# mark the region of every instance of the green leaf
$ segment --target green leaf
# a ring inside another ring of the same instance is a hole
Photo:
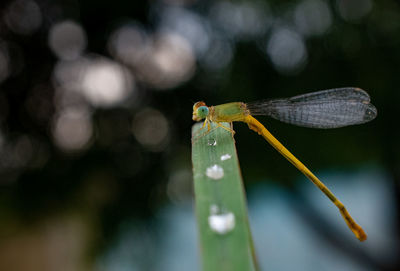
[[[246,201],[234,140],[231,132],[212,123],[210,132],[206,127],[201,130],[202,124],[194,124],[192,131],[192,155],[195,197],[197,221],[199,232],[203,270],[234,271],[257,270],[253,243],[249,226]],[[229,122],[221,124],[230,129]]]

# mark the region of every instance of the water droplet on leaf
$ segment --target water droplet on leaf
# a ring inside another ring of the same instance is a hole
[[[220,157],[221,161],[223,161],[227,160],[231,158],[231,155],[229,154],[225,154]]]
[[[235,226],[235,217],[233,213],[229,212],[230,213],[214,214],[210,215],[208,218],[208,223],[212,231],[213,231],[219,234],[225,234],[233,230]]]
[[[208,145],[211,146],[216,146],[217,143],[215,139],[209,139],[208,141]]]
[[[220,179],[224,176],[224,172],[223,168],[216,164],[212,166],[207,168],[206,171],[206,176],[207,176],[212,179],[216,180]]]

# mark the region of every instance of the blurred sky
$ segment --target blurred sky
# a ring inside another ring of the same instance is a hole
[[[400,266],[399,233],[400,183],[400,131],[398,127],[400,76],[400,2],[392,0],[303,0],[291,1],[255,0],[239,1],[163,0],[143,1],[13,0],[0,2],[0,270],[188,270],[200,263],[193,207],[190,139],[192,104],[201,99],[210,105],[234,101],[246,101],[291,96],[318,90],[349,86],[365,88],[378,110],[378,117],[369,124],[332,130],[321,130],[296,127],[259,117],[278,139],[323,180],[344,203],[368,233],[370,240],[361,244],[351,235],[331,203],[260,137],[242,124],[235,124],[235,138],[248,197],[251,223],[262,268],[268,270],[397,270]]]

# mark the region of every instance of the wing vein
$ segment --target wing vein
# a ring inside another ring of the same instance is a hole
[[[351,125],[364,123],[370,121],[375,118],[377,114],[377,110],[370,102],[370,97],[365,91],[358,88],[337,88],[299,95],[290,98],[266,100],[247,104],[247,107],[252,115],[266,115],[278,120],[295,125],[314,128],[336,128]]]

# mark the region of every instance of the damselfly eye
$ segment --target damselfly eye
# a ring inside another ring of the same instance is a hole
[[[197,110],[197,116],[201,118],[202,118],[202,119],[207,117],[209,113],[209,110],[207,106],[200,106]]]

